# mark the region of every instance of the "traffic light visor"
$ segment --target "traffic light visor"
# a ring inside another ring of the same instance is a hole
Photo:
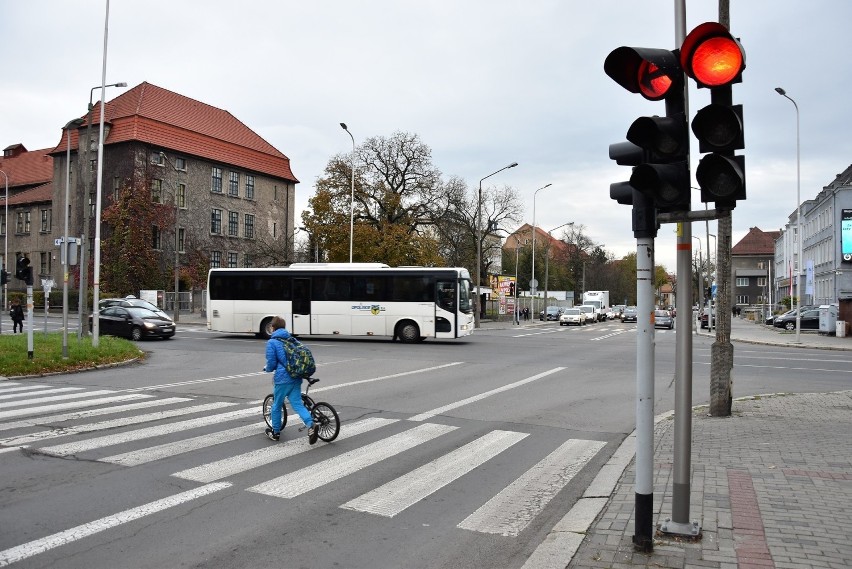
[[[707,22],[695,28],[685,39],[680,52],[680,63],[687,75],[697,81],[699,85],[709,87],[717,87],[726,85],[737,81],[745,66],[745,55],[742,46],[728,31],[723,25],[713,22]]]
[[[677,58],[672,51],[650,48],[635,48],[623,46],[612,51],[607,57],[604,64],[605,73],[620,85],[632,93],[638,93],[647,99],[656,101],[664,98],[671,93],[673,88],[680,84],[679,78],[681,73]]]

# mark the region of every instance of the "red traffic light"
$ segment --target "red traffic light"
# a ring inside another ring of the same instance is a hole
[[[683,43],[680,53],[680,62],[683,70],[701,86],[708,87],[720,87],[738,81],[741,73],[745,68],[745,53],[740,43],[729,32],[723,25],[715,22],[706,22],[693,29],[687,36]]]
[[[672,51],[650,48],[635,48],[622,46],[611,52],[607,57],[604,64],[605,73],[627,90],[633,93],[638,93],[649,100],[660,100],[672,94],[672,88],[678,88],[682,83],[679,79],[681,75],[679,64],[675,55]]]

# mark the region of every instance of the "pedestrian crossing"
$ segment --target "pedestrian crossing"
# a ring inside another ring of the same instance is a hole
[[[55,387],[45,384],[10,381],[0,383],[0,451],[7,461],[15,450],[57,457],[68,457],[132,468],[165,463],[167,477],[200,483],[199,497],[223,487],[275,499],[292,500],[328,487],[347,488],[347,480],[367,471],[373,487],[348,494],[335,507],[367,516],[391,518],[418,508],[419,504],[485,468],[497,457],[530,463],[521,475],[498,491],[492,491],[454,519],[458,529],[497,536],[518,536],[607,444],[602,441],[569,438],[547,444],[551,447],[531,461],[524,451],[532,432],[498,429],[470,432],[473,427],[443,424],[439,414],[562,370],[558,367],[477,396],[450,403],[435,410],[408,417],[368,417],[349,421],[343,412],[339,437],[332,444],[309,445],[306,436],[295,434],[301,423],[296,415],[290,415],[280,442],[271,444],[262,434],[265,427],[258,402],[213,401],[193,396],[171,397],[156,394],[104,389]],[[158,511],[175,500],[195,499],[192,492],[99,520],[98,529],[138,518],[145,511]],[[0,551],[0,568],[9,555],[23,555],[30,549]],[[403,455],[409,471],[400,473],[395,467]],[[279,475],[258,481],[271,471],[267,467],[274,464]],[[94,528],[83,524],[76,535],[86,535]],[[289,458],[304,455],[288,471]]]

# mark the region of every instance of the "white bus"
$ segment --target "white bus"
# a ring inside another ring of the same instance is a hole
[[[271,334],[270,321],[276,315],[284,316],[290,332],[296,335],[387,336],[406,342],[417,342],[429,337],[443,339],[458,338],[472,334],[474,324],[470,274],[465,268],[392,267],[376,263],[353,264],[343,263],[297,263],[285,268],[214,268],[209,271],[207,290],[207,326],[209,330],[230,333],[253,333],[266,339]]]

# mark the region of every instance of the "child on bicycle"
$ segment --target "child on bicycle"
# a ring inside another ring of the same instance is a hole
[[[279,441],[282,421],[281,415],[285,398],[287,398],[292,408],[300,417],[308,429],[308,436],[309,444],[314,445],[318,438],[318,432],[310,414],[302,402],[301,391],[301,378],[292,378],[287,371],[287,355],[282,341],[292,336],[286,329],[286,323],[283,317],[277,316],[270,321],[273,332],[266,346],[266,364],[263,371],[268,372],[274,372],[273,381],[273,401],[270,417],[271,424],[278,428],[267,428],[265,432],[269,440]]]

